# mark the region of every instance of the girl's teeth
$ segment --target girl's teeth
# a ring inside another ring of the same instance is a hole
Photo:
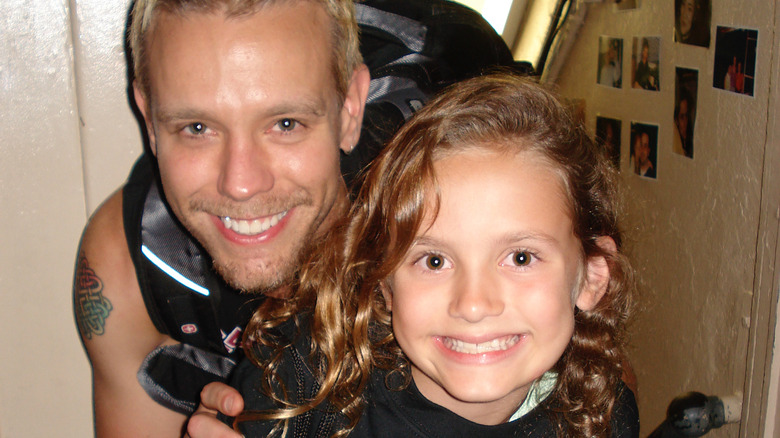
[[[451,338],[443,338],[443,342],[446,347],[456,352],[468,354],[478,354],[496,351],[503,351],[508,349],[517,343],[521,337],[517,335],[507,337],[499,338],[486,342],[477,344],[469,343],[459,340]]]

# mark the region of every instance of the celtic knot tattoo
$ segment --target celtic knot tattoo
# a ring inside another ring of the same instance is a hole
[[[83,337],[87,339],[92,339],[93,335],[98,336],[104,334],[106,319],[113,308],[109,300],[102,295],[103,289],[103,284],[101,280],[89,266],[87,259],[83,254],[80,254],[74,284],[75,306],[75,310],[78,327]]]

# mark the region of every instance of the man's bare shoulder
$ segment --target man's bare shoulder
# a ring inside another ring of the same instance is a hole
[[[125,236],[122,209],[122,191],[118,190],[102,204],[90,219],[84,231],[77,257],[76,271],[74,277],[74,310],[80,333],[93,360],[91,346],[103,344],[103,340],[117,341],[127,337],[146,337],[146,342],[132,342],[143,351],[136,353],[145,355],[167,338],[156,330],[147,313],[140,290]]]

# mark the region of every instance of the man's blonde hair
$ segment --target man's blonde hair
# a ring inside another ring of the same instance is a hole
[[[138,85],[148,102],[150,98],[150,79],[148,75],[148,45],[155,26],[156,18],[162,13],[180,14],[195,13],[221,13],[228,17],[237,17],[256,13],[266,6],[282,4],[293,4],[304,2],[323,6],[331,19],[330,33],[332,40],[331,46],[332,54],[332,69],[339,97],[344,100],[354,70],[363,62],[359,50],[358,31],[353,0],[135,0],[132,11],[132,19],[128,35],[128,42],[131,50],[134,75]]]

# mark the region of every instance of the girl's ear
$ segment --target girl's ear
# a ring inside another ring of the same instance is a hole
[[[392,290],[390,284],[390,279],[386,279],[380,283],[380,288],[385,301],[387,311],[390,312],[392,311]]]
[[[588,258],[586,268],[586,277],[585,282],[576,300],[576,307],[583,311],[590,311],[596,306],[606,292],[610,278],[609,266],[604,256],[595,256]],[[614,240],[611,237],[604,236],[597,238],[596,244],[605,252],[611,254],[616,254],[617,250]]]

